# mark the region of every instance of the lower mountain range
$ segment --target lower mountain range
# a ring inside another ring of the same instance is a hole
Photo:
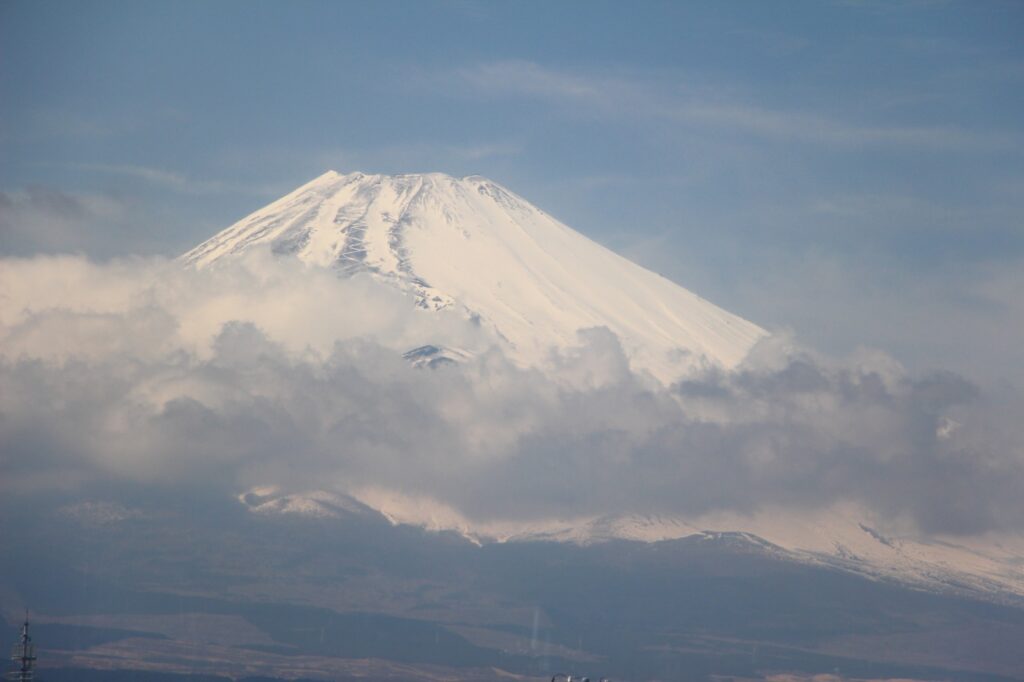
[[[128,680],[187,679],[477,679],[545,677],[560,673],[617,679],[761,679],[785,673],[798,680],[818,674],[839,674],[844,679],[1015,680],[1024,668],[1024,600],[974,593],[943,593],[825,565],[797,561],[755,536],[737,533],[703,534],[657,542],[614,540],[587,545],[535,540],[477,544],[459,535],[391,523],[378,514],[351,514],[335,518],[253,514],[243,506],[211,496],[176,500],[155,492],[151,497],[112,503],[74,503],[54,498],[18,508],[5,507],[2,604],[12,642],[23,604],[29,605],[40,661],[39,680],[102,679]]]

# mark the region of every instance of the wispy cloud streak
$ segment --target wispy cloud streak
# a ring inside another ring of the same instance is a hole
[[[864,123],[813,112],[773,108],[663,78],[653,82],[639,74],[597,75],[548,68],[536,63],[524,61],[503,61],[478,64],[436,77],[436,82],[444,83],[454,90],[484,96],[541,99],[553,105],[571,104],[571,116],[601,116],[619,118],[647,118],[735,135],[744,135],[840,148],[893,146],[924,150],[987,153],[1019,149],[1023,143],[1018,134],[1007,132],[982,132],[950,126],[913,126]]]
[[[93,174],[100,174],[141,181],[160,188],[178,193],[200,195],[233,193],[266,196],[270,190],[249,184],[216,180],[202,180],[193,178],[185,174],[162,168],[129,164],[83,163],[66,163],[60,164],[62,168]]]

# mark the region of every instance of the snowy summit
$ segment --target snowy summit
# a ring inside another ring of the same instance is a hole
[[[439,173],[386,176],[330,171],[241,220],[185,254],[184,261],[202,268],[260,245],[281,256],[336,270],[341,277],[366,272],[410,294],[424,310],[453,308],[482,323],[515,360],[531,365],[553,348],[574,345],[578,329],[605,326],[618,336],[633,366],[668,382],[693,367],[710,364],[729,368],[739,363],[766,331],[588,239],[495,182],[479,176],[456,178]]]

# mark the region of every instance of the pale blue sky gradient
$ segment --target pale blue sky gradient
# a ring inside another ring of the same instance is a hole
[[[582,232],[764,326],[794,329],[799,339],[838,354],[863,344],[883,348],[911,366],[943,366],[986,378],[1024,378],[1024,93],[1024,2],[899,2],[485,3],[455,2],[1,2],[0,11],[0,252],[9,256],[75,250],[100,259],[131,254],[175,254],[327,169],[392,173],[426,171],[485,175],[502,183]]]

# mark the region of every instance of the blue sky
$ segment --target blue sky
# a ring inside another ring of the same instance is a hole
[[[911,367],[946,367],[985,379],[1024,381],[1024,123],[1024,4],[1017,2],[919,2],[554,3],[394,2],[1,2],[0,13],[0,253],[13,256],[72,251],[95,257],[177,253],[325,170],[398,173],[436,170],[489,176],[597,240],[766,327],[793,329],[797,337],[828,352],[845,353],[861,345],[883,348]]]

